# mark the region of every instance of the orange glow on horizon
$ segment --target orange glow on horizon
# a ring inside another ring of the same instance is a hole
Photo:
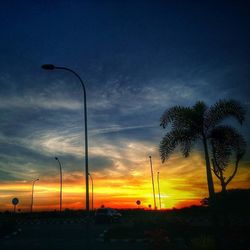
[[[203,160],[198,154],[194,154],[187,159],[175,154],[164,166],[159,160],[153,160],[153,164],[155,175],[156,206],[159,207],[159,201],[156,176],[158,170],[160,173],[161,202],[163,209],[179,208],[191,205],[199,205],[202,198],[207,197],[207,189],[205,171]],[[148,209],[149,204],[154,207],[153,200],[151,179],[149,166],[146,159],[137,169],[133,168],[129,169],[120,168],[117,172],[108,170],[101,172],[93,172],[92,176],[94,180],[94,207],[97,208],[104,204],[106,207],[121,208],[137,208],[136,199],[141,201],[140,208]],[[58,177],[48,177],[44,176],[35,184],[34,195],[34,211],[51,210],[59,210],[59,184]],[[13,183],[5,182],[0,184],[0,210],[2,211],[14,209],[11,203],[12,198],[18,197],[20,201],[17,208],[19,208],[23,211],[29,211],[30,207],[31,191],[31,182],[22,181]],[[76,172],[73,174],[65,174],[63,181],[63,209],[85,209],[85,184],[83,180],[82,172]],[[228,188],[250,188],[248,181],[249,170],[245,167],[241,166],[237,175]],[[220,191],[220,186],[214,176],[215,187],[216,191]],[[90,182],[90,207],[91,205],[91,184]]]

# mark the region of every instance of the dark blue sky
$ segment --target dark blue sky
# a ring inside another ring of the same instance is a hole
[[[43,71],[40,66],[45,63],[51,63],[72,68],[82,76],[86,84],[88,100],[90,156],[90,165],[93,170],[104,171],[107,167],[119,171],[119,164],[126,166],[136,165],[134,159],[127,159],[127,146],[134,142],[139,148],[143,145],[148,147],[145,158],[151,153],[158,157],[158,144],[164,132],[159,128],[159,119],[164,110],[174,105],[192,105],[199,100],[203,100],[209,105],[222,98],[233,98],[240,101],[249,111],[250,101],[249,91],[250,73],[250,25],[249,6],[246,1],[169,1],[114,1],[49,1],[2,1],[0,11],[0,59],[0,181],[29,180],[35,177],[55,174],[53,155],[61,156],[69,172],[81,170],[83,147],[82,116],[82,95],[79,83],[69,72],[60,71],[50,72]],[[249,139],[249,117],[240,131]],[[249,152],[245,160],[249,165]]]

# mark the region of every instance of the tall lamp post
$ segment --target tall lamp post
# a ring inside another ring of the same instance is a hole
[[[92,192],[91,190],[92,196],[92,200],[91,198],[92,202],[92,211],[94,211],[94,188],[93,179],[90,173],[89,172],[89,176],[91,180]]]
[[[55,157],[55,160],[57,160],[59,165],[60,177],[60,213],[62,210],[62,168],[61,163],[58,157]]]
[[[33,205],[34,191],[34,186],[37,180],[38,182],[39,180],[39,178],[35,179],[32,183],[32,191],[31,202],[31,206],[30,211],[32,214],[33,210]]]
[[[85,86],[81,78],[76,72],[71,69],[67,68],[68,67],[55,66],[51,64],[45,64],[41,66],[41,67],[46,70],[56,70],[54,69],[64,70],[68,71],[72,73],[77,77],[81,84],[83,90],[84,98],[84,118],[85,136],[85,171],[86,189],[86,207],[87,213],[89,210],[89,180],[88,175],[89,177],[88,166],[88,143],[87,124],[87,108],[86,95],[86,91]]]
[[[152,161],[151,156],[149,156],[151,169],[151,174],[152,182],[153,192],[154,204],[154,208],[156,211],[156,202],[155,195],[154,180],[153,169],[152,165]]]
[[[159,201],[159,207],[161,210],[161,200],[160,189],[160,185],[159,181],[160,177],[159,178],[160,172],[157,172],[157,179],[158,187]]]

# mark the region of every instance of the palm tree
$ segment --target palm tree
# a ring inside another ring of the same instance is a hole
[[[246,148],[246,143],[243,137],[233,128],[229,126],[222,125],[214,129],[211,134],[211,144],[212,162],[213,166],[212,169],[215,175],[220,181],[222,189],[222,193],[225,194],[226,192],[226,187],[231,181],[237,173],[239,162],[245,154]],[[232,161],[234,161],[234,169],[231,175],[226,179],[224,176],[226,169],[229,164],[232,157],[233,157]]]
[[[160,153],[162,162],[166,161],[171,153],[172,153],[177,146],[180,146],[181,151],[184,156],[188,157],[193,146],[197,141],[201,141],[203,145],[204,155],[205,159],[208,188],[210,201],[213,201],[215,195],[209,154],[208,143],[211,138],[211,132],[226,118],[231,117],[235,118],[241,125],[245,118],[245,111],[239,102],[232,100],[220,100],[211,107],[207,107],[205,103],[201,101],[199,101],[192,107],[175,106],[165,111],[161,118],[161,122],[160,126],[164,128],[171,124],[171,130],[163,138],[160,143]]]

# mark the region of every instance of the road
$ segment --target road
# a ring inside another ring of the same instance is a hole
[[[89,224],[84,221],[79,222],[77,221],[60,221],[54,220],[53,222],[47,221],[38,221],[31,223],[25,223],[18,225],[21,230],[17,235],[13,235],[9,238],[0,239],[0,249],[3,250],[62,250],[64,249],[69,250],[107,250],[120,250],[149,249],[145,243],[141,242],[105,242],[101,241],[99,235],[113,225],[97,225],[91,222]]]

